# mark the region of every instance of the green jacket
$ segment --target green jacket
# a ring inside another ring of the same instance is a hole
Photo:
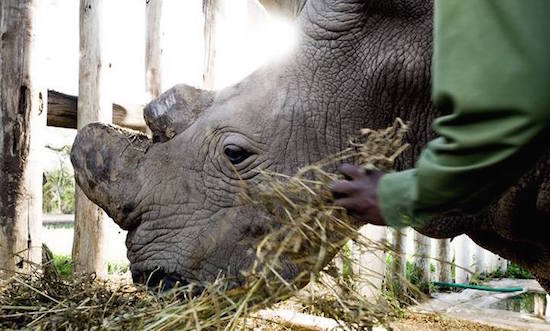
[[[421,155],[415,169],[388,174],[382,177],[378,190],[381,211],[388,225],[397,227],[417,225],[451,211],[470,213],[478,212],[497,198],[527,170],[532,166],[550,144],[550,0],[435,0],[433,75],[433,101],[440,109],[449,111],[450,115],[438,118],[432,126],[440,137],[430,142]]]

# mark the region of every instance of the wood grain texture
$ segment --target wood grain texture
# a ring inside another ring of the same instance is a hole
[[[36,58],[34,29],[36,0],[2,0],[0,4],[0,165],[1,172],[0,179],[0,277],[8,276],[14,272],[26,272],[31,270],[28,262],[41,263],[41,241],[40,234],[41,228],[42,194],[41,139],[42,131],[45,127],[45,108],[46,96],[36,84]]]
[[[420,283],[418,286],[420,290],[426,293],[429,293],[430,271],[430,262],[431,240],[429,237],[425,236],[418,232],[414,230],[414,250],[415,254],[413,258],[415,267],[416,268],[415,272],[418,272],[418,275]]]
[[[437,268],[438,274],[437,275],[438,281],[443,282],[452,282],[451,267],[452,263],[451,244],[450,239],[438,239],[440,240],[435,240],[436,244],[436,258]]]
[[[70,128],[77,129],[77,113],[78,97],[52,90],[48,90],[48,104],[47,125],[55,127]],[[112,103],[112,123],[124,127],[144,132],[146,132],[146,125],[143,116],[143,105],[135,104],[134,105],[128,104],[122,105],[118,103]]]
[[[80,50],[79,73],[79,96],[77,102],[77,126],[79,130],[88,124],[94,122],[110,123],[112,119],[112,106],[107,94],[105,81],[108,67],[102,47],[102,28],[101,23],[103,0],[80,0]],[[75,214],[75,228],[72,255],[73,259],[73,273],[94,273],[100,278],[107,277],[107,265],[104,252],[105,248],[104,229],[107,216],[101,208],[91,202],[77,186],[75,198],[76,207]]]
[[[162,93],[162,67],[161,58],[162,52],[161,39],[161,23],[163,0],[147,0],[146,3],[146,52],[145,57],[146,87],[146,91],[149,100],[157,97]]]
[[[204,28],[204,62],[203,83],[203,87],[208,90],[213,90],[215,85],[215,73],[216,43],[216,15],[218,8],[218,0],[203,0]]]
[[[392,251],[391,278],[394,286],[398,293],[399,297],[403,297],[406,293],[406,288],[405,284],[406,278],[406,262],[407,258],[406,251],[406,244],[407,234],[408,228],[404,228],[400,229],[392,229]]]

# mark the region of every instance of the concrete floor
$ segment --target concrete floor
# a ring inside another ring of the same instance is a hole
[[[461,292],[456,293],[440,293],[434,294],[434,298],[413,308],[414,311],[436,313],[458,319],[471,321],[502,328],[514,330],[550,330],[550,316],[543,317],[532,314],[515,312],[503,310],[487,308],[492,304],[501,300],[515,296],[525,292],[534,292],[545,293],[541,286],[534,280],[525,280],[504,279],[489,282],[486,285],[493,287],[523,287],[524,291],[520,292],[504,293],[489,292],[485,291],[467,289]],[[548,306],[544,309],[548,312]]]

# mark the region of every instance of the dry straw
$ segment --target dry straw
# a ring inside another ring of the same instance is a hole
[[[388,250],[385,244],[369,241],[358,232],[358,224],[348,217],[343,209],[334,206],[328,184],[340,176],[332,172],[336,165],[345,161],[358,164],[365,168],[391,169],[395,160],[406,148],[402,141],[408,127],[398,118],[392,127],[382,130],[362,130],[359,138],[353,140],[346,150],[301,169],[293,177],[264,171],[260,175],[260,184],[252,188],[244,187],[243,200],[253,205],[272,220],[273,228],[257,245],[257,262],[246,275],[247,282],[244,287],[230,289],[223,279],[207,285],[200,295],[190,295],[196,291],[191,285],[164,292],[147,290],[137,285],[98,281],[92,276],[76,276],[70,280],[62,279],[54,272],[38,272],[32,275],[16,275],[0,284],[0,328],[24,328],[50,330],[63,329],[97,329],[116,330],[129,329],[162,330],[234,329],[251,327],[286,328],[277,324],[268,324],[257,312],[262,309],[284,306],[307,313],[331,318],[342,324],[342,329],[362,329],[371,325],[384,324],[399,313],[398,303],[383,296],[365,299],[362,292],[371,278],[385,275],[374,275],[368,266],[358,266],[346,248],[350,239],[354,240],[353,245],[363,250]],[[336,269],[331,262],[336,255],[341,267]],[[288,277],[288,265],[294,266],[292,277]],[[359,279],[362,274],[370,274],[370,279]]]

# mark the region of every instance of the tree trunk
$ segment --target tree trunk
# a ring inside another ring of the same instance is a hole
[[[110,124],[112,117],[112,106],[107,94],[106,77],[108,66],[105,60],[101,42],[102,36],[101,17],[103,0],[80,0],[80,55],[79,90],[77,122],[78,130],[89,123],[98,121]],[[73,247],[73,254],[74,272],[95,273],[100,278],[106,276],[107,270],[104,249],[104,230],[106,215],[100,208],[87,199],[81,190],[76,188],[76,197],[75,228]]]
[[[2,0],[0,4],[0,165],[1,172],[0,179],[0,277],[8,276],[15,272],[28,272],[32,263],[41,263],[41,253],[42,177],[42,170],[40,160],[42,150],[41,135],[46,123],[47,94],[36,84],[37,55],[34,47],[35,31],[35,14],[36,0]]]
[[[145,59],[146,81],[146,92],[148,95],[148,100],[158,97],[162,91],[162,81],[161,58],[162,51],[161,44],[161,24],[162,6],[163,0],[148,0],[146,3],[146,52]]]
[[[204,26],[204,59],[205,66],[203,76],[203,87],[209,90],[213,90],[215,85],[215,76],[214,72],[215,68],[215,61],[216,53],[215,49],[216,41],[215,35],[216,25],[216,16],[218,0],[203,0]]]
[[[438,281],[443,282],[452,282],[451,275],[451,265],[452,261],[451,252],[450,239],[441,239],[436,241],[437,249],[437,258],[436,256],[437,264],[437,268],[438,276],[437,274]]]
[[[421,290],[426,293],[430,292],[429,291],[430,273],[430,251],[431,247],[430,238],[423,235],[416,231],[414,233],[414,259],[415,273],[418,273],[420,283],[418,285]]]

